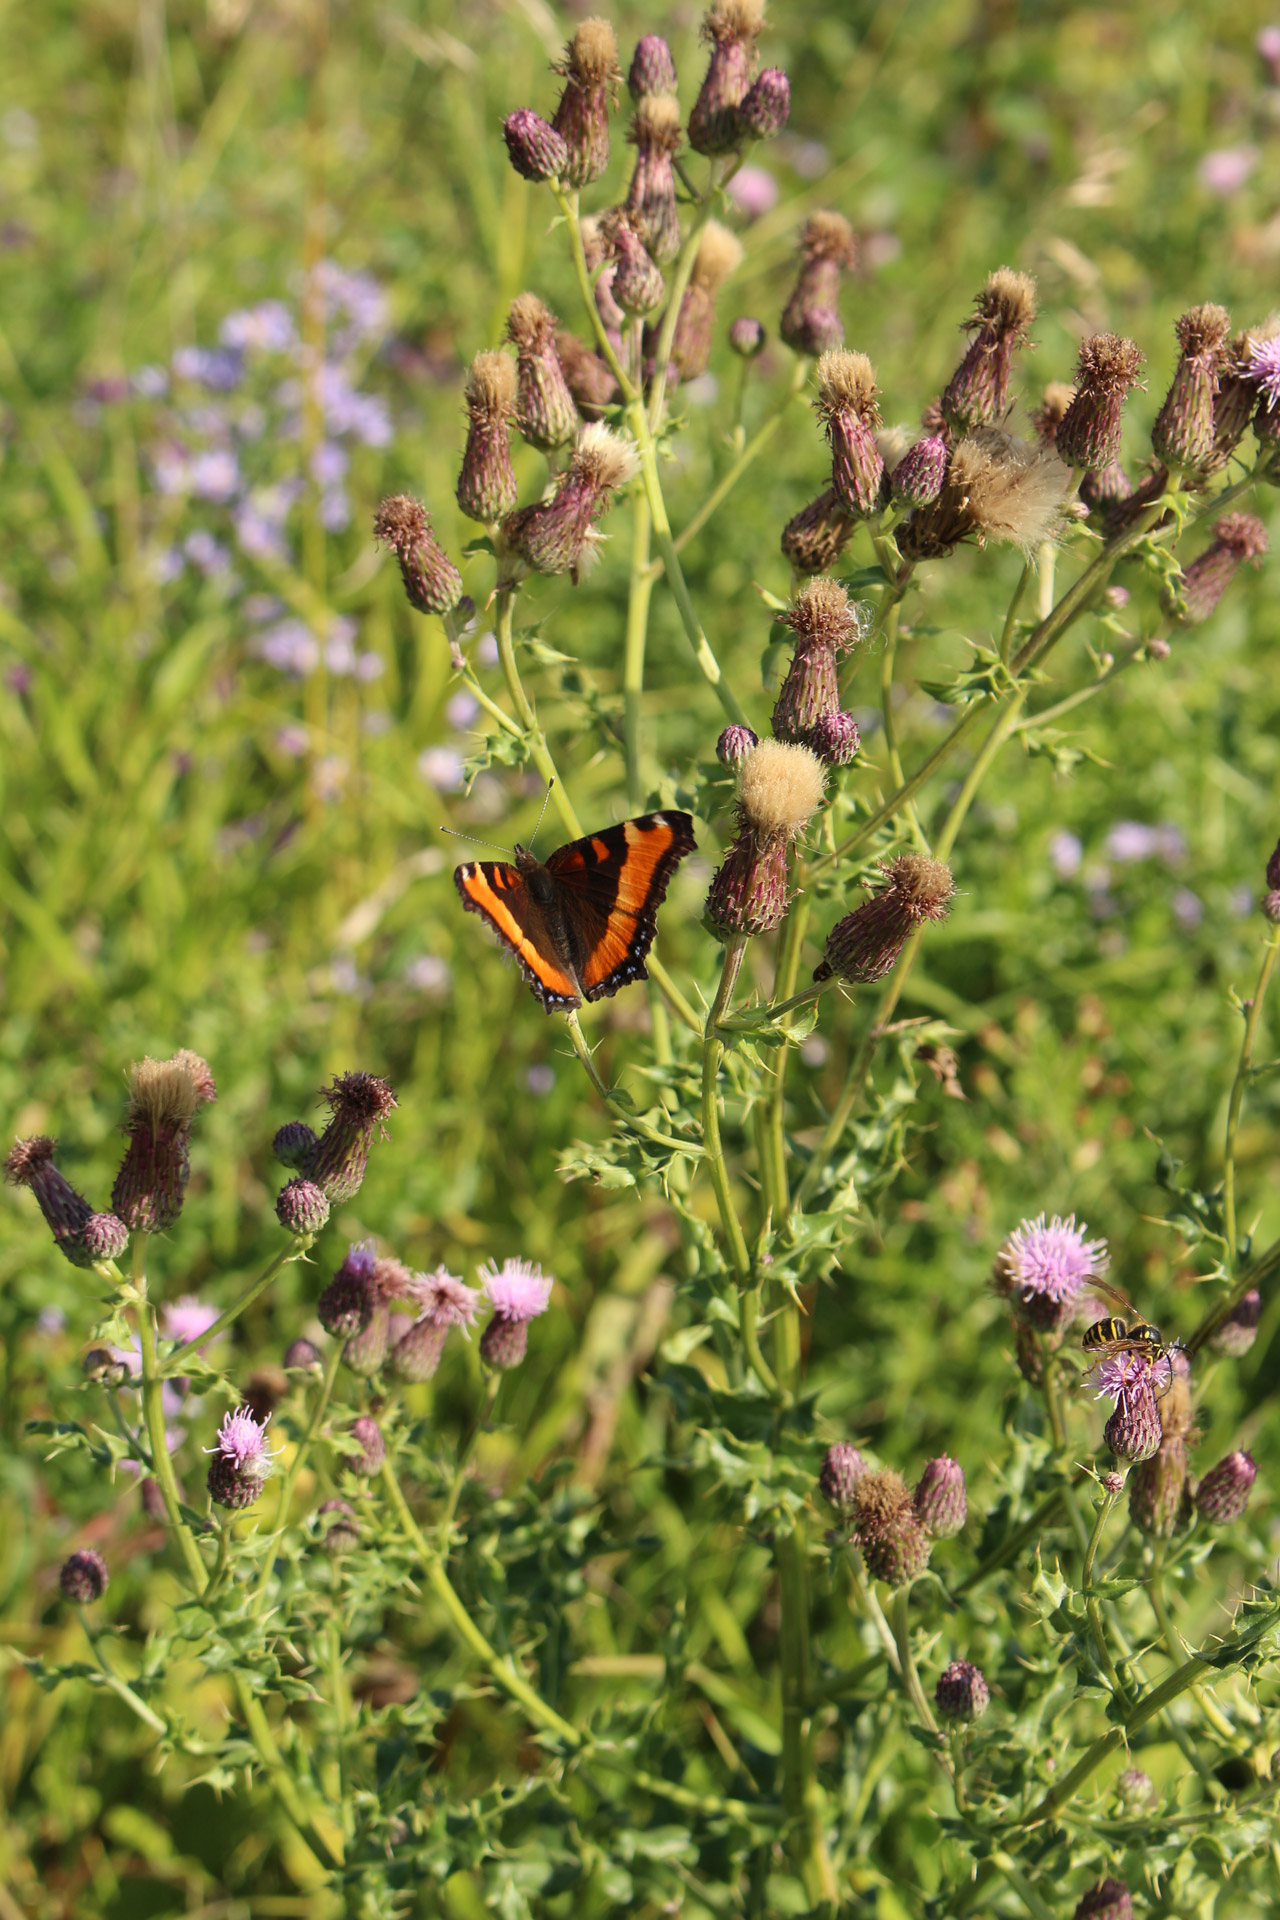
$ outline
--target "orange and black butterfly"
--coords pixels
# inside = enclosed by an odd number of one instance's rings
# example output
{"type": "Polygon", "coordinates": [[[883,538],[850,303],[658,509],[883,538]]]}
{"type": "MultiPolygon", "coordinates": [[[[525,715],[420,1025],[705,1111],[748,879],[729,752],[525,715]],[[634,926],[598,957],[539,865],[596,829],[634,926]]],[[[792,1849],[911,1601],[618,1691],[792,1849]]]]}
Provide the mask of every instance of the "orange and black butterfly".
{"type": "Polygon", "coordinates": [[[645,814],[557,848],[543,864],[524,846],[515,846],[515,862],[471,862],[455,868],[454,879],[465,909],[481,916],[516,957],[520,970],[548,1014],[615,994],[622,986],[648,977],[644,961],[656,933],[656,914],[679,862],[695,848],[691,817],[682,811],[645,814]]]}

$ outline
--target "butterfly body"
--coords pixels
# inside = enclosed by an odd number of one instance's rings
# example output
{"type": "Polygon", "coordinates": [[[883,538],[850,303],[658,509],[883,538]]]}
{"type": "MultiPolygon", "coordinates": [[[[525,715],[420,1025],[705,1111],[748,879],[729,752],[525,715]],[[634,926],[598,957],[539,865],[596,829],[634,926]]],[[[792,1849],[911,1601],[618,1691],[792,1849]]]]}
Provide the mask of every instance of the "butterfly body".
{"type": "Polygon", "coordinates": [[[484,919],[514,955],[524,978],[549,1013],[615,994],[622,986],[647,977],[644,961],[656,933],[656,913],[679,862],[695,847],[690,815],[671,811],[644,815],[584,837],[554,851],[543,864],[526,847],[516,846],[514,862],[473,862],[457,867],[454,877],[464,908],[484,919]]]}

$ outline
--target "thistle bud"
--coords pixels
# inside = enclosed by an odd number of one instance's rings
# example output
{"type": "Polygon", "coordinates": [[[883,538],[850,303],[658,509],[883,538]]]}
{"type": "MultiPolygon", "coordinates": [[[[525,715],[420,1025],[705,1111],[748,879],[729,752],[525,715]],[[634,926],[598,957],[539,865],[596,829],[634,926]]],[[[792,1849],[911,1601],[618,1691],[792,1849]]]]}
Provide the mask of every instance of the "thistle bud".
{"type": "Polygon", "coordinates": [[[1210,617],[1242,564],[1256,565],[1269,549],[1265,525],[1254,516],[1246,513],[1231,513],[1216,523],[1216,541],[1186,568],[1177,586],[1167,590],[1164,599],[1165,608],[1181,625],[1200,625],[1210,617]]]}
{"type": "Polygon", "coordinates": [[[129,1143],[113,1188],[112,1209],[132,1232],[161,1232],[172,1226],[181,1214],[189,1173],[189,1146],[192,1124],[199,1105],[216,1100],[216,1091],[206,1062],[184,1048],[164,1063],[149,1057],[131,1067],[129,1099],[123,1128],[129,1143]]]}
{"type": "Polygon", "coordinates": [[[525,292],[514,301],[508,315],[507,336],[517,349],[517,377],[516,422],[524,439],[545,453],[571,440],[581,424],[555,349],[556,319],[538,296],[525,292]]]}
{"type": "Polygon", "coordinates": [[[767,342],[766,330],[758,320],[747,316],[741,316],[732,323],[728,332],[728,339],[731,350],[741,358],[749,360],[757,356],[763,349],[767,342]]]}
{"type": "Polygon", "coordinates": [[[1079,489],[1079,498],[1091,514],[1096,513],[1105,520],[1112,511],[1130,500],[1134,491],[1132,482],[1122,466],[1116,460],[1100,470],[1086,472],[1079,489]]]}
{"type": "Polygon", "coordinates": [[[582,417],[589,421],[598,419],[603,409],[613,403],[618,397],[617,381],[604,359],[592,351],[575,335],[566,329],[558,328],[555,335],[555,348],[568,388],[582,417]]]}
{"type": "Polygon", "coordinates": [[[1206,475],[1220,472],[1227,464],[1247,430],[1258,403],[1258,388],[1254,374],[1255,358],[1258,351],[1280,336],[1280,323],[1272,320],[1262,327],[1239,333],[1224,348],[1213,409],[1214,429],[1212,447],[1200,471],[1206,475]]]}
{"type": "Polygon", "coordinates": [[[802,262],[797,282],[782,314],[779,331],[784,342],[799,354],[819,354],[839,345],[840,337],[837,307],[841,272],[854,268],[858,255],[853,229],[842,215],[822,210],[810,216],[801,232],[800,247],[802,262]],[[832,339],[833,322],[838,334],[832,339]]]}
{"type": "Polygon", "coordinates": [[[662,274],[624,214],[613,223],[613,239],[617,264],[611,291],[619,307],[628,318],[644,317],[662,304],[666,290],[662,274]]]}
{"type": "MultiPolygon", "coordinates": [[[[396,1259],[375,1259],[364,1280],[369,1302],[369,1318],[348,1337],[343,1352],[343,1361],[352,1371],[369,1378],[378,1372],[386,1359],[389,1345],[391,1303],[406,1292],[411,1279],[409,1270],[396,1259]]],[[[364,1248],[353,1248],[348,1256],[366,1252],[364,1248]]]]}
{"type": "Polygon", "coordinates": [[[672,340],[671,364],[681,379],[687,381],[699,377],[708,367],[714,331],[716,297],[720,287],[741,262],[744,250],[738,238],[717,222],[709,220],[704,228],[688,287],[683,298],[672,340]]]}
{"type": "Polygon", "coordinates": [[[1104,1428],[1104,1443],[1117,1458],[1137,1462],[1144,1461],[1156,1453],[1161,1443],[1163,1432],[1158,1404],[1150,1385],[1136,1382],[1118,1401],[1104,1428]]]}
{"type": "Polygon", "coordinates": [[[840,504],[851,514],[868,516],[878,511],[885,465],[875,438],[881,422],[874,371],[867,356],[836,348],[823,354],[817,366],[818,395],[815,405],[832,451],[832,484],[840,504]]]}
{"type": "Polygon", "coordinates": [[[738,110],[748,92],[755,66],[756,44],[764,24],[764,0],[714,0],[702,22],[701,37],[712,46],[710,62],[689,121],[689,140],[695,150],[710,157],[730,152],[739,147],[742,137],[738,110]]]}
{"type": "Polygon", "coordinates": [[[112,1213],[104,1212],[91,1215],[84,1228],[83,1241],[84,1250],[93,1263],[120,1259],[127,1247],[130,1233],[124,1223],[112,1213]]]}
{"type": "Polygon", "coordinates": [[[1221,1525],[1229,1524],[1243,1517],[1256,1476],[1256,1464],[1249,1453],[1237,1449],[1214,1466],[1202,1479],[1195,1493],[1195,1506],[1201,1517],[1212,1524],[1221,1525]]]}
{"type": "Polygon", "coordinates": [[[1121,441],[1123,404],[1128,391],[1138,384],[1143,359],[1135,343],[1110,332],[1086,338],[1079,349],[1075,395],[1058,425],[1055,440],[1059,457],[1070,467],[1099,472],[1118,460],[1121,441]]]}
{"type": "Polygon", "coordinates": [[[856,1489],[861,1479],[868,1471],[867,1464],[858,1450],[849,1443],[839,1442],[829,1447],[824,1457],[819,1477],[819,1490],[830,1506],[845,1519],[853,1514],[856,1489]]]}
{"type": "Polygon", "coordinates": [[[739,137],[757,141],[774,138],[785,129],[790,113],[791,93],[789,81],[785,73],[775,67],[762,71],[744,97],[738,111],[739,137]]]}
{"type": "Polygon", "coordinates": [[[90,1203],[73,1188],[52,1162],[57,1143],[46,1135],[17,1141],[4,1162],[5,1176],[11,1184],[30,1188],[59,1248],[74,1267],[90,1268],[94,1260],[85,1243],[86,1226],[94,1216],[90,1203]]]}
{"type": "Polygon", "coordinates": [[[1108,1878],[1089,1889],[1082,1897],[1075,1910],[1073,1920],[1132,1920],[1132,1903],[1129,1891],[1122,1883],[1108,1878]]]}
{"type": "Polygon", "coordinates": [[[384,1120],[399,1103],[388,1081],[366,1072],[350,1072],[336,1077],[332,1085],[320,1093],[331,1109],[331,1118],[316,1145],[308,1171],[310,1179],[323,1190],[330,1202],[351,1200],[359,1190],[365,1175],[370,1150],[375,1138],[389,1139],[384,1120]]]}
{"type": "Polygon", "coordinates": [[[90,1350],[85,1354],[82,1364],[82,1371],[86,1379],[101,1385],[113,1388],[123,1383],[129,1376],[127,1367],[107,1349],[99,1347],[90,1350]]]}
{"type": "Polygon", "coordinates": [[[320,1321],[326,1332],[344,1339],[355,1336],[369,1324],[377,1297],[374,1279],[377,1257],[370,1244],[358,1243],[349,1248],[333,1280],[321,1294],[317,1310],[320,1321]]]}
{"type": "Polygon", "coordinates": [[[739,831],[711,883],[706,905],[707,916],[719,931],[734,934],[763,934],[774,930],[784,918],[788,902],[787,851],[792,842],[803,832],[823,799],[824,777],[822,764],[807,746],[766,739],[749,754],[742,766],[737,810],[739,831]]]}
{"type": "Polygon", "coordinates": [[[323,1189],[307,1179],[300,1177],[287,1183],[277,1198],[276,1209],[278,1220],[287,1232],[297,1235],[313,1235],[321,1230],[327,1222],[330,1214],[330,1203],[323,1189]]]}
{"type": "Polygon", "coordinates": [[[948,455],[947,443],[938,435],[929,435],[917,441],[894,467],[889,477],[890,500],[897,504],[912,507],[930,506],[939,497],[945,480],[948,455]]]}
{"type": "Polygon", "coordinates": [[[833,488],[828,488],[787,523],[781,538],[782,553],[799,574],[816,575],[825,572],[835,565],[859,522],[859,516],[849,514],[840,503],[833,488]]]}
{"type": "Polygon", "coordinates": [[[552,126],[530,109],[518,109],[506,118],[503,124],[503,132],[512,166],[521,177],[531,182],[538,183],[558,178],[567,171],[569,154],[567,143],[552,126]]]}
{"type": "Polygon", "coordinates": [[[967,1517],[967,1496],[964,1472],[959,1463],[946,1456],[938,1456],[926,1464],[913,1496],[916,1514],[927,1531],[937,1539],[952,1538],[962,1530],[967,1517]]]}
{"type": "Polygon", "coordinates": [[[497,350],[478,354],[471,363],[465,390],[469,426],[455,495],[461,511],[471,519],[488,524],[499,519],[515,507],[518,493],[510,446],[510,425],[516,410],[517,370],[509,356],[497,350]]]}
{"type": "Polygon", "coordinates": [[[839,711],[838,657],[860,642],[861,628],[844,588],[835,582],[820,578],[807,582],[780,623],[791,628],[795,636],[794,654],[772,715],[772,730],[777,739],[810,744],[810,732],[818,721],[839,711]]]}
{"type": "Polygon", "coordinates": [[[750,753],[758,744],[758,736],[747,726],[735,722],[725,729],[718,738],[716,750],[717,757],[722,764],[735,767],[741,766],[750,753]]]}
{"type": "Polygon", "coordinates": [[[1189,1518],[1189,1498],[1185,1440],[1179,1435],[1163,1435],[1157,1452],[1133,1467],[1128,1477],[1130,1518],[1139,1531],[1151,1538],[1168,1539],[1186,1526],[1189,1518]]]}
{"type": "Polygon", "coordinates": [[[550,1277],[543,1276],[539,1267],[517,1259],[508,1259],[500,1270],[493,1265],[482,1269],[484,1299],[493,1307],[493,1315],[481,1338],[478,1352],[485,1365],[506,1371],[520,1364],[527,1354],[528,1323],[547,1310],[554,1282],[550,1277]]]}
{"type": "Polygon", "coordinates": [[[294,1370],[307,1371],[322,1364],[322,1356],[318,1348],[309,1340],[304,1337],[300,1337],[291,1343],[285,1350],[282,1364],[286,1370],[294,1370]]]}
{"type": "Polygon", "coordinates": [[[1231,321],[1224,307],[1206,303],[1187,312],[1174,325],[1182,351],[1171,384],[1152,431],[1152,446],[1157,458],[1168,468],[1198,471],[1211,458],[1214,444],[1214,405],[1231,321]]]}
{"type": "Polygon", "coordinates": [[[109,1584],[109,1572],[104,1558],[93,1549],[81,1549],[71,1555],[63,1564],[59,1572],[59,1586],[66,1597],[81,1604],[92,1603],[102,1598],[109,1584]]]}
{"type": "Polygon", "coordinates": [[[822,714],[807,732],[806,743],[828,767],[842,767],[852,763],[860,750],[860,734],[854,714],[844,711],[822,714]]]}
{"type": "Polygon", "coordinates": [[[675,93],[677,76],[671,51],[665,39],[656,34],[647,34],[640,39],[636,46],[627,76],[628,90],[633,101],[639,102],[647,97],[675,93]]]}
{"type": "Polygon", "coordinates": [[[868,901],[838,922],[827,938],[823,960],[814,973],[816,981],[836,975],[849,982],[866,983],[885,977],[896,964],[909,937],[926,922],[943,920],[949,915],[955,890],[951,872],[944,864],[920,853],[906,853],[880,866],[886,885],[868,901]]]}
{"type": "Polygon", "coordinates": [[[953,1661],[944,1669],[935,1687],[935,1703],[940,1719],[953,1724],[967,1724],[981,1718],[989,1706],[990,1696],[988,1685],[980,1669],[967,1661],[953,1661]]]}
{"type": "Polygon", "coordinates": [[[961,327],[973,336],[962,360],[941,396],[941,410],[951,431],[958,436],[999,423],[1006,410],[1013,351],[1025,342],[1037,311],[1035,281],[1030,277],[1003,266],[991,274],[975,302],[973,315],[961,327]]]}
{"type": "Polygon", "coordinates": [[[609,158],[608,110],[622,76],[613,28],[607,21],[596,18],[582,22],[565,48],[562,59],[552,67],[566,81],[552,124],[565,143],[568,158],[559,176],[567,186],[580,187],[598,179],[607,167],[609,158]]]}
{"type": "Polygon", "coordinates": [[[893,1587],[908,1584],[925,1570],[932,1544],[915,1510],[911,1494],[898,1474],[887,1470],[863,1474],[854,1489],[852,1512],[854,1535],[869,1575],[893,1587]]]}
{"type": "Polygon", "coordinates": [[[1233,1358],[1239,1358],[1249,1351],[1255,1342],[1262,1309],[1261,1295],[1257,1289],[1250,1289],[1235,1305],[1227,1317],[1210,1337],[1209,1345],[1214,1351],[1233,1358]]]}
{"type": "Polygon", "coordinates": [[[381,1430],[374,1419],[368,1416],[362,1416],[353,1421],[349,1429],[350,1437],[359,1444],[360,1450],[359,1454],[346,1456],[346,1464],[351,1471],[363,1477],[370,1477],[381,1469],[386,1457],[386,1446],[381,1430]]]}
{"type": "Polygon", "coordinates": [[[599,422],[580,429],[570,466],[558,479],[552,497],[509,516],[503,524],[503,536],[510,550],[532,570],[545,574],[570,573],[575,581],[595,556],[601,538],[593,524],[609,509],[615,493],[629,482],[639,468],[634,448],[599,422]]]}
{"type": "Polygon", "coordinates": [[[231,1511],[243,1510],[255,1502],[272,1470],[273,1458],[266,1446],[266,1420],[259,1422],[245,1406],[225,1416],[214,1448],[204,1450],[212,1455],[207,1481],[210,1497],[217,1504],[231,1511]]]}
{"type": "Polygon", "coordinates": [[[456,607],[462,597],[463,577],[436,540],[428,513],[421,503],[403,494],[382,499],[374,521],[374,539],[395,552],[408,602],[420,613],[443,615],[456,607]]]}
{"type": "Polygon", "coordinates": [[[636,147],[636,162],[625,200],[625,208],[654,261],[664,265],[674,259],[680,250],[681,233],[676,191],[674,156],[683,142],[678,102],[668,91],[642,97],[637,105],[627,139],[636,147]]]}
{"type": "Polygon", "coordinates": [[[1071,476],[1053,448],[1033,445],[998,428],[984,428],[959,441],[952,449],[942,490],[933,506],[916,510],[904,524],[897,539],[903,557],[918,559],[943,557],[970,536],[983,546],[990,540],[1010,542],[1029,555],[1054,535],[1060,523],[1071,476]]]}
{"type": "Polygon", "coordinates": [[[323,1502],[317,1511],[317,1518],[322,1528],[320,1543],[325,1553],[333,1557],[339,1556],[355,1549],[360,1543],[359,1521],[355,1511],[348,1502],[337,1497],[323,1502]]]}
{"type": "Polygon", "coordinates": [[[311,1127],[300,1121],[292,1121],[278,1129],[273,1139],[272,1150],[275,1158],[286,1167],[301,1172],[305,1171],[311,1154],[316,1144],[317,1136],[311,1127]]]}
{"type": "Polygon", "coordinates": [[[1138,1767],[1126,1768],[1118,1777],[1115,1784],[1118,1796],[1126,1807],[1135,1809],[1149,1804],[1155,1796],[1154,1784],[1148,1775],[1138,1767]]]}
{"type": "Polygon", "coordinates": [[[1125,1483],[1125,1476],[1117,1471],[1112,1471],[1102,1474],[1100,1483],[1104,1493],[1116,1498],[1123,1490],[1125,1483]]]}

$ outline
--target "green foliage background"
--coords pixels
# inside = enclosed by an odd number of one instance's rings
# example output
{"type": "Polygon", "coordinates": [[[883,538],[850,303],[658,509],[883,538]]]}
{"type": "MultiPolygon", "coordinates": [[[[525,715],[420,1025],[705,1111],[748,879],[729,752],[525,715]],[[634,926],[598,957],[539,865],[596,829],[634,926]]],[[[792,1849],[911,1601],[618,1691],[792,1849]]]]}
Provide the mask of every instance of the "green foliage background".
{"type": "MultiPolygon", "coordinates": [[[[311,5],[57,3],[0,10],[0,666],[29,670],[29,690],[0,689],[0,1110],[11,1133],[55,1132],[74,1181],[103,1205],[118,1155],[123,1066],[190,1045],[213,1062],[220,1100],[201,1122],[188,1208],[156,1260],[163,1290],[228,1301],[276,1245],[270,1136],[341,1069],[386,1072],[400,1093],[392,1140],[319,1249],[323,1273],[346,1238],[376,1232],[415,1268],[522,1253],[561,1281],[485,1462],[508,1496],[558,1470],[601,1489],[613,1525],[652,1536],[599,1642],[625,1651],[688,1585],[683,1654],[721,1672],[728,1719],[752,1739],[751,1649],[771,1633],[766,1553],[700,1521],[691,1480],[642,1472],[672,1413],[640,1380],[664,1325],[682,1323],[670,1223],[658,1199],[558,1179],[564,1153],[605,1123],[559,1032],[458,907],[436,828],[450,822],[507,842],[530,832],[538,798],[507,773],[497,819],[427,785],[416,756],[447,736],[448,650],[436,623],[414,619],[366,533],[377,497],[404,487],[426,498],[453,553],[474,533],[453,509],[463,365],[498,338],[511,296],[531,285],[577,325],[574,289],[546,207],[506,166],[500,116],[552,98],[546,67],[565,31],[539,3],[334,9],[322,88],[311,5]],[[160,588],[142,557],[156,511],[140,457],[141,408],[95,404],[90,385],[211,339],[231,307],[295,290],[321,194],[326,254],[387,286],[398,348],[368,370],[396,411],[394,446],[362,453],[350,482],[357,518],[324,552],[330,597],[386,664],[373,689],[330,686],[326,744],[352,763],[343,799],[326,805],[273,741],[305,696],[250,654],[245,627],[208,590],[160,588]],[[443,999],[414,989],[407,969],[426,953],[452,969],[443,999]],[[385,733],[361,732],[361,704],[390,712],[385,733]]],[[[965,1461],[978,1514],[999,1492],[990,1462],[1018,1383],[986,1276],[994,1248],[1023,1213],[1075,1211],[1112,1242],[1116,1277],[1175,1334],[1199,1318],[1194,1276],[1154,1178],[1158,1139],[1213,1186],[1239,1024],[1229,996],[1252,989],[1263,865],[1280,828],[1276,601],[1268,571],[1239,582],[1216,619],[1082,711],[1074,772],[1010,751],[988,781],[957,852],[958,910],[930,940],[903,1005],[954,1027],[964,1101],[931,1085],[890,1201],[872,1195],[827,1284],[805,1301],[821,1432],[856,1437],[905,1470],[941,1449],[965,1461]],[[1186,857],[1112,868],[1109,918],[1049,857],[1054,834],[1075,833],[1091,868],[1119,820],[1176,826],[1186,857]]],[[[901,247],[844,293],[845,338],[875,361],[889,419],[914,420],[956,362],[959,323],[986,271],[1008,261],[1040,279],[1039,350],[1018,368],[1024,401],[1071,372],[1079,336],[1109,326],[1140,340],[1150,383],[1129,409],[1133,460],[1174,364],[1173,317],[1200,299],[1222,300],[1242,325],[1270,309],[1280,248],[1280,119],[1251,45],[1267,11],[911,3],[814,9],[777,0],[765,51],[794,84],[791,139],[764,156],[782,186],[720,308],[776,323],[802,215],[829,204],[901,247]],[[1224,200],[1197,177],[1206,150],[1256,143],[1253,179],[1224,200]]],[[[29,1203],[7,1202],[0,1240],[3,1452],[0,1456],[0,1913],[48,1916],[315,1912],[253,1791],[183,1793],[176,1766],[155,1777],[130,1716],[87,1688],[40,1693],[19,1656],[75,1657],[78,1632],[55,1599],[54,1570],[72,1544],[99,1545],[114,1566],[113,1615],[144,1629],[167,1579],[133,1488],[68,1455],[46,1467],[25,1423],[74,1417],[95,1282],[59,1261],[29,1203]]],[[[803,407],[685,557],[693,594],[741,698],[763,726],[764,589],[786,592],[779,528],[824,482],[819,431],[803,407]]],[[[531,684],[590,821],[623,813],[617,721],[628,538],[620,509],[604,564],[586,586],[543,590],[544,640],[579,660],[595,701],[594,731],[549,669],[531,684]]],[[[995,548],[932,569],[900,658],[907,676],[946,677],[1001,616],[1018,557],[995,548]]],[[[1202,1459],[1247,1443],[1261,1468],[1240,1577],[1266,1563],[1278,1451],[1271,1390],[1280,1308],[1271,1298],[1252,1355],[1213,1381],[1202,1459]]],[[[673,610],[659,586],[652,621],[647,773],[655,794],[688,788],[721,723],[709,694],[692,686],[673,610]]],[[[723,467],[732,368],[718,347],[719,400],[688,409],[669,495],[678,529],[723,467]]],[[[1280,1234],[1275,1082],[1252,1087],[1240,1154],[1243,1218],[1280,1234]]],[[[719,956],[697,923],[719,818],[663,913],[665,963],[711,991],[719,956]]],[[[235,1331],[243,1373],[277,1357],[312,1315],[318,1272],[295,1267],[235,1331]]],[[[830,1002],[798,1075],[817,1126],[842,1081],[853,1017],[830,1002]]],[[[443,1656],[430,1620],[393,1612],[365,1632],[365,1670],[443,1656]]],[[[932,1834],[924,1772],[916,1812],[881,1837],[879,1913],[899,1914],[891,1882],[932,1834]]],[[[638,990],[587,1014],[615,1079],[645,1018],[638,990]]],[[[624,49],[641,30],[667,31],[686,86],[700,66],[693,9],[615,18],[624,49]]],[[[475,1393],[474,1360],[455,1344],[434,1395],[447,1434],[475,1393]]],[[[494,1729],[477,1705],[448,1764],[459,1800],[494,1729]]],[[[937,736],[933,703],[920,693],[902,710],[909,767],[937,736]]],[[[1190,1637],[1216,1625],[1226,1591],[1192,1594],[1190,1637]]],[[[1129,632],[1152,619],[1154,583],[1130,577],[1129,632]]],[[[1089,678],[1078,637],[1054,664],[1064,692],[1089,678]]],[[[461,1871],[437,1909],[469,1915],[479,1896],[461,1871]]],[[[854,700],[876,703],[874,661],[854,700]]],[[[626,177],[620,139],[606,188],[626,177]]]]}

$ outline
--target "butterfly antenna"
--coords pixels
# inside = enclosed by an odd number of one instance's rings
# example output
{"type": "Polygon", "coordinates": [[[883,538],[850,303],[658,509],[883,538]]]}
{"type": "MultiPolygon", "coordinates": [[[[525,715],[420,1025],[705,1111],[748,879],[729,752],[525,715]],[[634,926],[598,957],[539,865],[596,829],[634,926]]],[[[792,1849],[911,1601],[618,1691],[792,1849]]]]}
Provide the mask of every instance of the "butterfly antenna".
{"type": "Polygon", "coordinates": [[[541,826],[550,798],[552,789],[555,783],[553,775],[548,781],[547,788],[543,803],[534,832],[529,843],[531,852],[541,826]]]}
{"type": "Polygon", "coordinates": [[[478,837],[442,825],[438,830],[443,833],[455,837],[461,838],[470,842],[497,852],[506,857],[511,853],[509,848],[483,840],[478,837]]]}

